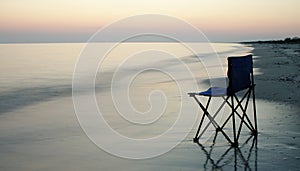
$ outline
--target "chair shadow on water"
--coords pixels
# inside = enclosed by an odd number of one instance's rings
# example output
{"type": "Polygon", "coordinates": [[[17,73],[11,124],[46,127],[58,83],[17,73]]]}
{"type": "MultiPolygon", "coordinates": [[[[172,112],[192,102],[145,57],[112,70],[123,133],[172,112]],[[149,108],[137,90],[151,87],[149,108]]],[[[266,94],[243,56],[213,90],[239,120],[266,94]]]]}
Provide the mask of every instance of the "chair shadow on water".
{"type": "Polygon", "coordinates": [[[209,143],[203,144],[196,142],[199,146],[206,156],[206,158],[205,162],[203,166],[205,170],[257,170],[257,136],[251,135],[245,140],[246,141],[242,143],[241,142],[239,147],[230,146],[224,145],[226,146],[218,146],[216,145],[216,141],[218,133],[216,132],[210,145],[206,145],[209,143]]]}

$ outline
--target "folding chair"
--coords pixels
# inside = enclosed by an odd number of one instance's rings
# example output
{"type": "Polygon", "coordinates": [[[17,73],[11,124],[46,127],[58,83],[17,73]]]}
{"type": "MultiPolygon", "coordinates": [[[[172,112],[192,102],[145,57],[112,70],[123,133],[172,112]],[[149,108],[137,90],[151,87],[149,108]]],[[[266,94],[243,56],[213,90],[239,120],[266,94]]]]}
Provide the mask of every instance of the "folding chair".
{"type": "Polygon", "coordinates": [[[237,147],[238,145],[238,140],[240,136],[243,125],[247,127],[253,135],[257,136],[257,120],[256,116],[255,95],[254,89],[255,85],[254,83],[253,68],[252,55],[246,55],[248,56],[230,57],[227,58],[228,62],[228,70],[227,74],[229,83],[227,88],[221,87],[210,87],[207,91],[192,93],[188,93],[190,97],[193,97],[202,110],[203,114],[196,134],[194,138],[194,142],[199,142],[199,138],[204,134],[210,124],[213,125],[217,132],[221,132],[231,145],[237,147]],[[209,113],[209,107],[212,97],[221,98],[224,100],[221,104],[213,115],[209,113]],[[231,111],[228,116],[222,124],[217,122],[216,117],[221,110],[226,105],[230,107],[231,111]],[[253,100],[253,118],[254,126],[253,124],[249,117],[250,117],[248,107],[251,95],[253,100]],[[224,131],[224,127],[228,124],[230,119],[232,119],[232,132],[231,136],[224,131]],[[207,103],[204,106],[199,99],[197,99],[201,96],[208,97],[207,103]],[[205,117],[209,119],[207,124],[200,133],[200,131],[205,117]],[[241,97],[236,96],[238,92],[244,92],[241,97]],[[237,121],[236,123],[236,118],[240,119],[239,125],[237,121]]]}

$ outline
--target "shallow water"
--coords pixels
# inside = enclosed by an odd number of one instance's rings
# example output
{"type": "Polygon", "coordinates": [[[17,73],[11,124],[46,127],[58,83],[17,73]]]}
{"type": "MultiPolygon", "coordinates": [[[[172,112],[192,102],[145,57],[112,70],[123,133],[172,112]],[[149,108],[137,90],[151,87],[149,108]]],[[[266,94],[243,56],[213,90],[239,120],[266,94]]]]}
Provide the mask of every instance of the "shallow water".
{"type": "MultiPolygon", "coordinates": [[[[64,43],[56,44],[0,44],[0,54],[1,68],[0,77],[1,81],[0,90],[0,112],[3,113],[38,102],[52,98],[57,98],[63,96],[69,96],[71,93],[71,89],[73,73],[76,63],[82,52],[87,45],[80,43],[64,43]]],[[[170,53],[177,57],[186,57],[186,63],[193,63],[200,61],[192,57],[188,58],[188,55],[195,55],[181,45],[177,44],[169,43],[164,44],[160,43],[146,43],[142,44],[132,43],[127,43],[115,47],[106,57],[100,66],[97,76],[103,79],[110,79],[114,69],[122,60],[146,50],[158,50],[170,53]]],[[[245,48],[238,44],[214,44],[214,48],[225,55],[249,51],[245,48]]],[[[207,47],[211,48],[211,46],[206,44],[204,45],[191,44],[190,46],[198,46],[193,50],[198,50],[197,54],[204,54],[215,53],[211,50],[206,50],[207,47]]],[[[95,56],[98,57],[98,47],[101,51],[102,46],[111,46],[114,44],[96,44],[96,49],[95,56]]],[[[104,84],[110,80],[105,80],[96,85],[100,87],[108,87],[104,84]]],[[[163,61],[160,65],[172,65],[172,61],[163,61]]],[[[198,73],[202,65],[196,64],[197,70],[193,71],[198,73]]],[[[142,65],[137,62],[132,64],[142,65]]],[[[135,66],[131,66],[133,70],[135,66]]],[[[144,62],[140,60],[139,62],[144,62]]]]}

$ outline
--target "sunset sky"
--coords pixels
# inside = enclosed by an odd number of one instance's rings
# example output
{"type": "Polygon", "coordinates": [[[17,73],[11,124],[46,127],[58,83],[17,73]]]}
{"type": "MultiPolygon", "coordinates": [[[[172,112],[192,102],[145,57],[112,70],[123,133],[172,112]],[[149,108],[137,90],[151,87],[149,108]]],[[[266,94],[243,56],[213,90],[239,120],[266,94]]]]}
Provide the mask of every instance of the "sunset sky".
{"type": "Polygon", "coordinates": [[[264,39],[281,39],[288,37],[300,36],[300,0],[254,0],[250,1],[240,0],[154,0],[150,1],[146,0],[112,0],[108,1],[92,0],[1,0],[0,5],[0,42],[74,42],[78,41],[83,42],[89,39],[89,37],[99,29],[111,23],[126,17],[143,14],[159,14],[172,16],[186,21],[203,31],[210,41],[240,41],[264,39]]]}

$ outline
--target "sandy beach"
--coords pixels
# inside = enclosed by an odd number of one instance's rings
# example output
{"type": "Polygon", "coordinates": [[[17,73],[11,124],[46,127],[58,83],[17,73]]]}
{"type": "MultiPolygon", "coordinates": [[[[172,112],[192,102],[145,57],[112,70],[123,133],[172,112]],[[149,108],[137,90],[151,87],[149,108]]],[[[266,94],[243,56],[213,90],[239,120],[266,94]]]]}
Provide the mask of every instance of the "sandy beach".
{"type": "Polygon", "coordinates": [[[300,106],[299,100],[300,96],[300,90],[299,92],[300,82],[300,44],[261,44],[257,43],[250,45],[255,48],[252,53],[257,57],[255,60],[255,67],[259,69],[257,70],[263,74],[256,76],[257,85],[257,92],[258,98],[265,99],[271,101],[285,103],[289,105],[300,106]]]}
{"type": "MultiPolygon", "coordinates": [[[[257,140],[248,135],[244,135],[244,139],[251,138],[241,145],[238,150],[230,147],[222,137],[218,136],[216,144],[212,145],[211,140],[201,145],[195,144],[192,140],[198,125],[196,124],[185,140],[169,152],[154,158],[139,160],[126,159],[114,156],[104,151],[91,142],[78,123],[74,109],[69,87],[62,97],[56,98],[60,92],[54,88],[55,94],[43,101],[38,99],[33,103],[26,104],[16,109],[10,106],[9,110],[3,110],[0,116],[0,170],[73,170],[106,170],[110,171],[119,170],[158,170],[240,170],[299,170],[300,152],[300,79],[300,44],[260,44],[246,44],[254,49],[248,53],[253,53],[254,57],[258,121],[259,134],[257,140]]],[[[117,125],[120,131],[139,138],[152,134],[146,134],[141,130],[131,129],[125,125],[117,125]]],[[[165,110],[171,114],[175,109],[170,108],[165,110]]],[[[153,128],[154,133],[165,127],[153,128]]],[[[108,95],[104,92],[99,92],[102,98],[108,95]]],[[[171,102],[175,104],[178,98],[174,97],[171,102]]],[[[112,142],[112,144],[119,144],[123,142],[112,142]]],[[[109,118],[114,122],[119,123],[113,118],[109,118]]],[[[196,105],[191,99],[191,105],[196,105]]],[[[146,106],[138,106],[142,109],[146,106]]],[[[108,109],[110,113],[113,109],[108,109]]],[[[183,96],[187,96],[184,92],[183,96]]]]}

